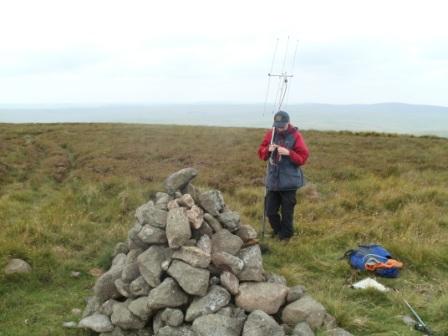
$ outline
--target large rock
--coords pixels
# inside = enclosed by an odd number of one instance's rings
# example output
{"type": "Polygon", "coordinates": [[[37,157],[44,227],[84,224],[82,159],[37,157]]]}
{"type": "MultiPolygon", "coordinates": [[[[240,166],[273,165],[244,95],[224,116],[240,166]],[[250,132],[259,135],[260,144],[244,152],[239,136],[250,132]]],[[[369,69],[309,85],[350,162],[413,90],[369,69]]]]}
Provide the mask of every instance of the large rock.
{"type": "Polygon", "coordinates": [[[144,220],[140,223],[142,226],[146,224],[150,225],[157,228],[164,229],[166,226],[167,222],[167,218],[168,212],[164,210],[162,210],[154,206],[148,206],[144,211],[142,215],[143,219],[144,220]]]}
{"type": "Polygon", "coordinates": [[[220,191],[216,190],[211,190],[201,193],[199,196],[199,202],[202,208],[207,212],[213,216],[218,216],[221,211],[223,210],[225,205],[223,197],[220,191]]]}
{"type": "Polygon", "coordinates": [[[163,210],[167,210],[167,205],[172,199],[172,197],[166,193],[161,192],[157,192],[155,196],[156,197],[155,202],[155,206],[160,209],[163,210]]]}
{"type": "Polygon", "coordinates": [[[146,226],[145,224],[137,235],[138,238],[145,243],[150,244],[163,244],[167,242],[167,239],[165,231],[159,228],[154,227],[148,224],[146,226]]]}
{"type": "Polygon", "coordinates": [[[192,246],[183,246],[178,250],[173,252],[172,258],[181,260],[189,264],[194,267],[207,268],[210,263],[211,259],[210,254],[205,253],[203,250],[198,247],[192,246]]]}
{"type": "Polygon", "coordinates": [[[203,218],[203,213],[202,209],[195,205],[194,204],[191,208],[186,211],[187,216],[192,227],[192,228],[196,229],[200,229],[203,224],[204,219],[203,218]]]}
{"type": "Polygon", "coordinates": [[[190,239],[191,235],[191,230],[188,217],[187,216],[185,208],[175,208],[169,210],[168,214],[166,230],[166,234],[168,241],[169,247],[175,249],[180,247],[186,243],[190,239]]]}
{"type": "Polygon", "coordinates": [[[131,313],[138,317],[143,321],[147,321],[151,316],[154,312],[148,305],[148,298],[146,297],[141,297],[129,303],[128,308],[131,313]]]}
{"type": "Polygon", "coordinates": [[[91,296],[86,298],[86,306],[82,314],[82,318],[84,318],[93,314],[99,309],[102,303],[97,296],[91,296]]]}
{"type": "Polygon", "coordinates": [[[205,253],[209,255],[211,255],[212,251],[212,243],[210,237],[207,235],[202,235],[197,242],[197,246],[205,253]]]}
{"type": "Polygon", "coordinates": [[[128,283],[136,279],[140,274],[140,272],[138,266],[137,257],[142,253],[142,249],[134,249],[128,252],[126,260],[122,273],[121,278],[123,281],[128,283]]]}
{"type": "Polygon", "coordinates": [[[291,287],[289,290],[289,292],[287,298],[287,303],[291,303],[292,302],[298,300],[304,296],[306,292],[305,287],[304,287],[300,285],[296,285],[298,286],[291,287]]]}
{"type": "Polygon", "coordinates": [[[235,303],[240,307],[247,311],[251,312],[255,310],[261,310],[270,315],[275,314],[284,303],[289,289],[285,286],[279,284],[262,282],[254,283],[246,282],[239,285],[239,293],[235,298],[235,303]]]}
{"type": "Polygon", "coordinates": [[[237,295],[239,291],[239,280],[233,273],[226,271],[225,271],[221,273],[220,278],[221,285],[225,288],[233,295],[237,295]]]}
{"type": "Polygon", "coordinates": [[[212,253],[222,252],[226,252],[233,255],[237,254],[241,248],[243,244],[243,242],[238,236],[234,235],[226,229],[223,229],[213,234],[212,239],[212,253]]]}
{"type": "Polygon", "coordinates": [[[177,191],[186,187],[190,181],[196,177],[198,173],[196,169],[192,168],[185,168],[174,173],[167,178],[164,183],[165,188],[166,192],[170,195],[174,195],[177,191]]]}
{"type": "Polygon", "coordinates": [[[113,312],[111,316],[111,320],[113,324],[123,329],[129,330],[130,329],[142,329],[146,323],[136,316],[130,311],[125,303],[121,303],[113,306],[113,312]]]}
{"type": "Polygon", "coordinates": [[[189,209],[193,207],[195,204],[195,203],[191,195],[187,194],[183,194],[180,198],[177,199],[177,202],[180,206],[185,207],[189,209]]]}
{"type": "Polygon", "coordinates": [[[129,283],[124,282],[120,277],[119,279],[115,280],[115,282],[114,283],[117,289],[121,296],[128,297],[130,296],[129,287],[129,283]]]}
{"type": "Polygon", "coordinates": [[[240,226],[240,215],[236,212],[228,210],[226,210],[218,215],[218,219],[224,228],[228,229],[229,231],[234,232],[238,230],[240,226]]]}
{"type": "Polygon", "coordinates": [[[219,314],[208,314],[200,317],[194,320],[192,327],[195,332],[200,336],[209,336],[213,335],[218,336],[240,336],[241,334],[243,323],[241,320],[223,315],[219,314]]]}
{"type": "Polygon", "coordinates": [[[234,274],[239,274],[243,269],[245,265],[243,260],[229,253],[225,252],[217,252],[212,254],[212,261],[213,263],[219,270],[232,272],[234,274]]]}
{"type": "Polygon", "coordinates": [[[10,260],[4,270],[5,275],[6,274],[23,273],[30,273],[32,270],[31,266],[25,261],[24,260],[15,258],[10,260]]]}
{"type": "Polygon", "coordinates": [[[150,201],[138,207],[135,212],[135,218],[136,218],[138,223],[141,225],[143,224],[145,220],[144,218],[144,214],[149,208],[154,207],[154,202],[152,201],[150,201]]]}
{"type": "Polygon", "coordinates": [[[324,307],[310,296],[305,296],[300,299],[291,303],[284,308],[282,314],[282,321],[290,325],[295,325],[301,321],[305,321],[309,324],[312,329],[316,329],[323,325],[324,319],[326,315],[326,311],[324,307]]]}
{"type": "Polygon", "coordinates": [[[285,336],[285,333],[282,327],[270,316],[264,312],[260,310],[254,310],[248,317],[244,325],[243,332],[242,336],[285,336]]]}
{"type": "Polygon", "coordinates": [[[164,308],[175,308],[183,305],[188,302],[188,296],[182,290],[176,282],[171,278],[167,278],[158,286],[150,291],[148,298],[148,307],[151,309],[156,310],[164,308]]]}
{"type": "Polygon", "coordinates": [[[86,328],[94,331],[99,333],[104,332],[109,332],[113,330],[114,328],[109,317],[105,315],[101,314],[94,314],[92,315],[84,318],[79,322],[78,327],[81,328],[86,328]]]}
{"type": "Polygon", "coordinates": [[[112,299],[105,301],[98,309],[98,313],[103,314],[109,316],[111,316],[113,312],[113,307],[115,304],[119,304],[120,302],[113,299],[112,299]]]}
{"type": "Polygon", "coordinates": [[[161,246],[153,245],[144,252],[138,256],[137,260],[140,273],[151,287],[155,287],[160,284],[161,278],[162,268],[161,266],[162,262],[170,258],[171,251],[167,248],[161,246]]]}
{"type": "Polygon", "coordinates": [[[258,238],[257,237],[257,232],[252,226],[244,224],[241,224],[237,232],[236,233],[243,241],[244,242],[258,238]]]}
{"type": "Polygon", "coordinates": [[[212,286],[206,295],[200,298],[196,298],[187,309],[186,314],[185,320],[190,322],[200,316],[217,312],[220,309],[225,306],[230,302],[231,296],[227,290],[220,286],[212,286]]]}
{"type": "Polygon", "coordinates": [[[129,292],[131,296],[136,297],[149,295],[148,294],[151,288],[144,278],[143,276],[140,276],[130,283],[129,288],[129,292]]]}
{"type": "Polygon", "coordinates": [[[115,281],[121,278],[122,271],[124,266],[122,265],[112,266],[111,269],[99,277],[95,284],[94,289],[95,296],[99,299],[100,303],[112,298],[116,298],[120,296],[120,294],[117,289],[115,285],[115,281]]]}
{"type": "Polygon", "coordinates": [[[197,336],[197,334],[188,326],[173,327],[168,325],[163,327],[159,329],[158,333],[155,335],[160,336],[197,336]]]}
{"type": "Polygon", "coordinates": [[[213,230],[215,232],[222,230],[222,226],[218,220],[211,215],[207,213],[205,213],[203,217],[204,219],[209,225],[213,230]]]}
{"type": "Polygon", "coordinates": [[[188,264],[178,260],[173,260],[168,270],[168,274],[170,274],[179,284],[184,291],[191,295],[197,295],[202,296],[206,294],[208,286],[210,274],[208,270],[196,268],[188,264]]]}
{"type": "Polygon", "coordinates": [[[307,322],[299,322],[294,328],[292,334],[292,336],[313,336],[315,335],[311,328],[310,327],[307,322]]]}
{"type": "Polygon", "coordinates": [[[182,311],[183,310],[177,309],[167,308],[162,312],[161,316],[161,320],[168,325],[172,327],[177,327],[181,325],[183,323],[184,319],[184,315],[182,311]]]}
{"type": "Polygon", "coordinates": [[[242,271],[237,275],[240,281],[264,281],[264,277],[263,262],[260,248],[258,244],[246,248],[241,250],[237,255],[244,263],[244,267],[242,271]]]}

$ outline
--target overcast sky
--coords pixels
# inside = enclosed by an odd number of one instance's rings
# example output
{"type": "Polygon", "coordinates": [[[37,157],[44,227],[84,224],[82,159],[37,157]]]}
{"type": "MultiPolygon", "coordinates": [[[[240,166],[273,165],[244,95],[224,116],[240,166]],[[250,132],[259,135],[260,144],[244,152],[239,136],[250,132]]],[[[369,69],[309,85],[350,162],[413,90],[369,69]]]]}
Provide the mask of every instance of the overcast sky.
{"type": "Polygon", "coordinates": [[[97,103],[183,103],[206,102],[243,103],[264,102],[269,72],[277,38],[281,38],[277,54],[277,68],[281,68],[287,37],[290,36],[287,70],[294,72],[289,94],[289,103],[311,102],[322,103],[362,103],[395,102],[448,105],[448,1],[372,0],[254,1],[236,0],[214,1],[181,0],[177,1],[51,0],[27,1],[0,1],[0,104],[97,103]],[[291,70],[293,52],[297,38],[299,42],[295,67],[291,70]]]}

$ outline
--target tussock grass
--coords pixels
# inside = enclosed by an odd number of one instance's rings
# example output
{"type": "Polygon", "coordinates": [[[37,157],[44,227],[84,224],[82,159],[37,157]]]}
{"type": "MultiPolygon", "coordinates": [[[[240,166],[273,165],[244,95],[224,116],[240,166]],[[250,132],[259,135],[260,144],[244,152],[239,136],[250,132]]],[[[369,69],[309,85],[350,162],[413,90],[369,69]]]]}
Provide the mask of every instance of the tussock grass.
{"type": "MultiPolygon", "coordinates": [[[[95,280],[88,272],[93,267],[107,268],[110,262],[110,254],[116,242],[124,240],[133,220],[133,210],[162,188],[162,182],[169,173],[192,165],[201,172],[195,183],[201,187],[221,189],[229,206],[240,213],[243,221],[260,229],[263,205],[265,164],[257,159],[256,150],[263,136],[263,130],[236,128],[102,124],[2,125],[0,132],[0,269],[12,257],[23,258],[33,266],[33,273],[25,276],[0,276],[0,335],[88,335],[82,331],[62,330],[62,322],[76,319],[71,314],[71,308],[82,308],[95,280]],[[82,271],[80,279],[70,278],[70,271],[82,271]]],[[[304,135],[311,150],[311,157],[305,169],[308,185],[299,192],[295,217],[296,235],[287,246],[266,237],[266,243],[272,251],[264,257],[265,268],[284,275],[291,285],[302,284],[335,315],[340,325],[356,335],[419,335],[403,324],[399,316],[409,313],[400,299],[404,296],[438,334],[448,333],[448,243],[448,169],[448,140],[434,137],[418,137],[371,133],[305,131],[304,135]],[[369,241],[381,243],[406,264],[399,279],[380,279],[381,283],[400,290],[384,294],[373,291],[356,291],[349,288],[345,280],[351,275],[347,263],[338,259],[348,249],[369,241]]]]}

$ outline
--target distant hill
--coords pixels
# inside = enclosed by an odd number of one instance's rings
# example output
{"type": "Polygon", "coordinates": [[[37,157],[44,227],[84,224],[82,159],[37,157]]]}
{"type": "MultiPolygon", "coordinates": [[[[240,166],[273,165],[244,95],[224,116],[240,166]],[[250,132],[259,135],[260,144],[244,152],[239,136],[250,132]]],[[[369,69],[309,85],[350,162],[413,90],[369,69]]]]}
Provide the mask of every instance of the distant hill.
{"type": "MultiPolygon", "coordinates": [[[[113,122],[136,123],[202,125],[270,128],[272,117],[273,107],[262,104],[234,104],[200,103],[193,104],[103,105],[46,105],[24,106],[16,105],[0,106],[0,122],[15,123],[22,123],[35,122],[41,123],[64,122],[113,122]]],[[[407,133],[417,135],[434,135],[448,137],[448,107],[428,105],[418,105],[399,103],[357,104],[340,105],[308,103],[304,104],[292,104],[283,108],[291,114],[292,121],[302,129],[366,131],[400,133],[407,133]]]]}

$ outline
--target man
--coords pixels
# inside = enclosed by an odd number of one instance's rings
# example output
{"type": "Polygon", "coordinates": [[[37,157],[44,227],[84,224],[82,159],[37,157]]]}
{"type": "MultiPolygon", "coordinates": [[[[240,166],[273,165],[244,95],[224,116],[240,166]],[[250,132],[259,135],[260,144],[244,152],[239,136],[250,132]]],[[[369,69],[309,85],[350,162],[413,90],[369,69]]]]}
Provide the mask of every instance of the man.
{"type": "Polygon", "coordinates": [[[284,111],[280,111],[275,114],[273,128],[266,133],[258,151],[260,159],[269,161],[267,170],[266,183],[267,192],[265,202],[265,210],[273,231],[273,235],[282,240],[288,241],[293,235],[293,223],[294,207],[296,204],[296,190],[304,185],[304,177],[300,166],[304,165],[308,158],[309,152],[300,132],[290,124],[290,119],[288,114],[284,111]]]}

